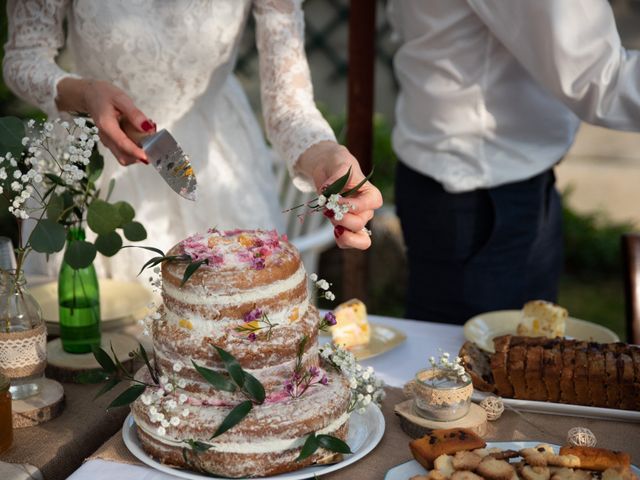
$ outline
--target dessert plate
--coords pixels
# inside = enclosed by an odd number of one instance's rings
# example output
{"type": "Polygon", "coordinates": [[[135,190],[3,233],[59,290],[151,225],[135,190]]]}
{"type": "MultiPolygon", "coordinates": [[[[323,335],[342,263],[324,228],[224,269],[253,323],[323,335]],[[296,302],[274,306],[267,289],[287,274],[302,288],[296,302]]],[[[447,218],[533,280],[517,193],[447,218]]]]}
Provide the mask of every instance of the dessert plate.
{"type": "MultiPolygon", "coordinates": [[[[418,462],[414,459],[391,468],[384,477],[385,480],[407,480],[416,475],[425,475],[427,472],[425,468],[421,466],[418,462]]],[[[534,447],[542,443],[547,443],[540,441],[536,442],[528,441],[521,441],[517,442],[487,442],[487,447],[490,448],[496,447],[505,450],[521,450],[519,449],[534,447]]],[[[640,469],[632,464],[631,470],[637,475],[640,474],[640,469]]],[[[555,445],[552,445],[554,451],[558,451],[559,447],[555,445]]]]}
{"type": "MultiPolygon", "coordinates": [[[[364,413],[360,414],[355,412],[350,416],[347,442],[354,453],[337,464],[309,467],[293,472],[267,477],[270,480],[299,480],[308,479],[341,469],[359,460],[371,452],[380,441],[383,435],[385,427],[385,422],[380,408],[370,403],[364,413]]],[[[136,425],[130,413],[125,420],[122,430],[124,443],[134,456],[147,465],[160,471],[182,478],[193,480],[223,480],[219,477],[215,477],[201,473],[174,468],[160,463],[147,454],[142,448],[138,438],[136,425]]]]}
{"type": "MultiPolygon", "coordinates": [[[[140,283],[136,282],[119,281],[110,279],[99,279],[101,320],[103,329],[107,330],[120,327],[140,319],[147,315],[147,305],[152,301],[152,293],[140,283]]],[[[33,287],[30,291],[42,308],[43,317],[47,324],[48,334],[59,334],[59,322],[57,290],[57,283],[55,281],[33,287]]]]}
{"type": "MultiPolygon", "coordinates": [[[[466,339],[475,343],[481,348],[489,352],[494,352],[493,339],[498,336],[509,334],[516,334],[517,326],[521,322],[522,314],[520,310],[503,310],[484,313],[471,318],[464,324],[464,335],[466,339]]],[[[598,324],[570,317],[566,321],[566,337],[586,341],[593,341],[601,343],[619,342],[619,337],[611,330],[598,324]]]]}
{"type": "MultiPolygon", "coordinates": [[[[406,335],[398,329],[393,327],[373,323],[370,324],[371,332],[371,337],[369,343],[365,345],[360,345],[347,349],[353,353],[357,360],[360,361],[378,356],[386,352],[395,348],[401,344],[406,340],[406,335]]],[[[324,337],[330,337],[330,333],[324,331],[320,334],[324,337]]]]}

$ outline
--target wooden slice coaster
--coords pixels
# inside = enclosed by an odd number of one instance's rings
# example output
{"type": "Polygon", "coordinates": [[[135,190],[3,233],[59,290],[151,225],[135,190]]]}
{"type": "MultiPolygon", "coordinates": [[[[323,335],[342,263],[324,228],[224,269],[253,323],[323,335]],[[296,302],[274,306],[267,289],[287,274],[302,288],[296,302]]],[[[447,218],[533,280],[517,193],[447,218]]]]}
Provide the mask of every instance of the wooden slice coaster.
{"type": "MultiPolygon", "coordinates": [[[[92,353],[77,354],[73,354],[65,352],[62,347],[61,338],[50,341],[47,345],[47,362],[46,375],[62,382],[77,383],[76,377],[80,373],[92,371],[100,371],[101,368],[92,353]]],[[[111,347],[112,345],[118,359],[127,369],[133,367],[133,362],[128,353],[138,348],[138,343],[135,338],[121,334],[106,332],[102,332],[101,347],[112,356],[111,347]]]]}
{"type": "Polygon", "coordinates": [[[60,415],[64,408],[64,390],[62,385],[56,381],[44,377],[41,381],[41,391],[36,395],[19,400],[12,400],[12,421],[14,429],[34,426],[50,420],[60,415]]]}
{"type": "Polygon", "coordinates": [[[445,422],[429,420],[419,416],[415,411],[413,398],[395,405],[395,412],[400,419],[402,429],[413,438],[418,438],[430,433],[432,430],[439,429],[462,428],[468,428],[481,436],[485,435],[487,430],[487,418],[485,410],[477,404],[472,403],[468,414],[464,417],[458,420],[445,422]]]}

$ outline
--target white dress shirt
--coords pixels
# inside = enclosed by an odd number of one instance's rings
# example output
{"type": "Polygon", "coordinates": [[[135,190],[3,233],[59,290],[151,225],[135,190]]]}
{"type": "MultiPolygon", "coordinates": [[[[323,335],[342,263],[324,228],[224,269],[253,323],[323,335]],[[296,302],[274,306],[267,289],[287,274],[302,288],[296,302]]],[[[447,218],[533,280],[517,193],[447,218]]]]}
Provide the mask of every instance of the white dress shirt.
{"type": "Polygon", "coordinates": [[[400,88],[396,109],[397,119],[393,134],[394,148],[403,162],[413,169],[437,180],[450,192],[463,192],[527,179],[550,168],[563,157],[571,145],[580,121],[621,130],[640,130],[640,52],[622,48],[611,8],[606,0],[391,0],[389,6],[391,22],[403,43],[395,55],[394,65],[400,88]]]}

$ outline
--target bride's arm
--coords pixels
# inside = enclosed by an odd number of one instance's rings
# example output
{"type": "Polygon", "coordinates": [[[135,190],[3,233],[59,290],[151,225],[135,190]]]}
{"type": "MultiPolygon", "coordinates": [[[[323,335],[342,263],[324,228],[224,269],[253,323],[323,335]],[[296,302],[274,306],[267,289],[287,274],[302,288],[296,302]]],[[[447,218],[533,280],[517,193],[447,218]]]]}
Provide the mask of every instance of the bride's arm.
{"type": "Polygon", "coordinates": [[[62,111],[88,113],[99,128],[102,143],[110,149],[121,164],[125,165],[141,161],[146,162],[146,154],[125,135],[119,124],[120,117],[124,116],[141,131],[149,131],[154,128],[143,113],[136,108],[131,100],[123,91],[107,82],[81,78],[62,69],[55,63],[55,58],[64,44],[63,21],[69,7],[69,0],[8,0],[7,11],[9,21],[8,36],[3,63],[3,72],[5,83],[17,95],[27,102],[37,106],[52,118],[58,117],[62,111]]]}
{"type": "MultiPolygon", "coordinates": [[[[357,161],[346,149],[338,144],[330,127],[317,109],[314,101],[309,69],[304,50],[304,19],[301,7],[301,0],[254,0],[254,13],[256,20],[257,45],[260,56],[260,67],[262,106],[267,135],[276,150],[287,162],[296,185],[303,190],[320,192],[322,187],[331,183],[352,168],[351,179],[347,188],[357,185],[364,177],[357,161]]],[[[369,236],[362,229],[373,216],[373,211],[383,203],[380,192],[368,182],[361,189],[359,194],[348,199],[355,208],[339,222],[333,219],[337,244],[342,247],[368,248],[370,244],[369,236]]]]}

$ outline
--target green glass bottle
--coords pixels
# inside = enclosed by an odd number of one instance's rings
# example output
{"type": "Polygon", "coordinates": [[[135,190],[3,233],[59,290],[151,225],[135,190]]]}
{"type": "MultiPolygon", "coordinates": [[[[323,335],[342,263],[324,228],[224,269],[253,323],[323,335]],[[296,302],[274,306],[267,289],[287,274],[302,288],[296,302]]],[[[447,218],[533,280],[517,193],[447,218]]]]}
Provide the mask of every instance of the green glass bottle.
{"type": "MultiPolygon", "coordinates": [[[[91,352],[93,346],[99,346],[101,337],[100,326],[100,310],[99,287],[96,273],[93,264],[88,267],[76,270],[63,261],[60,270],[58,284],[58,292],[60,335],[64,351],[71,353],[86,353],[91,352]]],[[[67,248],[73,241],[85,239],[85,234],[82,228],[71,227],[67,239],[67,248]]]]}

